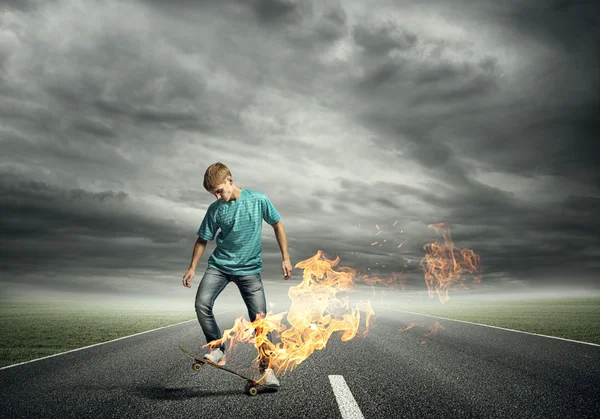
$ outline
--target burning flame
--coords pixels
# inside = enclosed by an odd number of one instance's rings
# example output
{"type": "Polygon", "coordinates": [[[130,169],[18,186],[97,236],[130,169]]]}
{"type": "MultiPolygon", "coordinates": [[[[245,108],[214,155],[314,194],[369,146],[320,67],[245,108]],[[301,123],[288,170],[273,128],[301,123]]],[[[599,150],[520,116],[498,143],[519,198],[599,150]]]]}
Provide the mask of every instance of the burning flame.
{"type": "Polygon", "coordinates": [[[407,281],[407,274],[403,271],[401,272],[392,272],[390,276],[381,278],[376,274],[370,275],[368,274],[360,275],[360,278],[365,284],[373,286],[378,284],[386,286],[390,289],[397,287],[404,289],[407,281]]]}
{"type": "Polygon", "coordinates": [[[409,323],[409,324],[406,328],[398,330],[401,332],[407,331],[407,330],[411,329],[416,326],[420,326],[424,328],[430,332],[424,334],[421,341],[421,344],[425,344],[430,337],[436,335],[443,327],[440,322],[436,320],[431,328],[427,327],[426,327],[424,323],[409,323]]]}
{"type": "Polygon", "coordinates": [[[316,255],[296,264],[295,267],[304,269],[302,282],[298,285],[290,287],[288,294],[292,301],[289,311],[276,314],[259,315],[252,324],[242,316],[236,319],[232,328],[225,331],[222,338],[208,343],[204,346],[217,347],[228,341],[227,354],[239,343],[252,343],[258,349],[258,356],[254,361],[254,366],[268,362],[268,368],[272,368],[278,376],[292,370],[315,351],[324,349],[331,335],[336,332],[341,332],[341,341],[352,340],[358,333],[360,325],[364,324],[364,334],[369,329],[374,312],[371,306],[371,301],[360,301],[352,307],[348,296],[339,299],[337,294],[351,289],[354,285],[355,269],[341,267],[337,270],[332,269],[340,262],[339,256],[334,260],[323,257],[323,252],[319,250],[316,255]],[[268,339],[269,332],[272,337],[279,337],[281,341],[276,344],[268,339]],[[287,312],[287,318],[284,324],[284,317],[287,312]]]}
{"type": "MultiPolygon", "coordinates": [[[[458,287],[467,288],[464,282],[463,275],[467,273],[473,274],[474,272],[481,273],[481,265],[479,256],[469,249],[459,249],[455,247],[450,235],[449,226],[445,223],[430,224],[429,228],[434,228],[437,232],[442,234],[444,240],[444,244],[437,242],[428,243],[423,246],[426,254],[422,259],[420,264],[425,273],[425,281],[428,287],[430,298],[435,290],[441,302],[444,303],[449,299],[448,291],[451,286],[458,284],[458,287]]],[[[480,276],[476,276],[474,282],[478,284],[481,280],[480,276]]]]}

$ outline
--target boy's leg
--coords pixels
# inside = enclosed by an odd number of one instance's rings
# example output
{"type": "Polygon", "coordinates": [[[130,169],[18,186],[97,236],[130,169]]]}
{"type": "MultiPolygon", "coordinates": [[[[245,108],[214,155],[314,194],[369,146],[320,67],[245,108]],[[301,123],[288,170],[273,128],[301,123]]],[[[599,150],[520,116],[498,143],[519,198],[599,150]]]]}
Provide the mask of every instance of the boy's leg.
{"type": "MultiPolygon", "coordinates": [[[[251,275],[239,276],[235,277],[234,281],[238,287],[247,308],[250,321],[256,320],[258,314],[261,313],[266,316],[267,311],[265,294],[261,276],[260,274],[253,274],[251,275]]],[[[269,365],[268,355],[263,350],[259,349],[259,355],[260,359],[259,370],[262,374],[269,365]]],[[[268,332],[266,336],[268,340],[272,343],[271,332],[268,332]]],[[[257,329],[256,334],[261,333],[257,329]]]]}
{"type": "MultiPolygon", "coordinates": [[[[195,303],[195,309],[198,320],[205,335],[207,343],[222,338],[221,333],[213,314],[213,308],[216,297],[222,292],[229,282],[228,276],[214,268],[209,267],[206,271],[199,285],[196,296],[195,303]]],[[[223,352],[225,349],[222,344],[220,348],[223,352]]]]}

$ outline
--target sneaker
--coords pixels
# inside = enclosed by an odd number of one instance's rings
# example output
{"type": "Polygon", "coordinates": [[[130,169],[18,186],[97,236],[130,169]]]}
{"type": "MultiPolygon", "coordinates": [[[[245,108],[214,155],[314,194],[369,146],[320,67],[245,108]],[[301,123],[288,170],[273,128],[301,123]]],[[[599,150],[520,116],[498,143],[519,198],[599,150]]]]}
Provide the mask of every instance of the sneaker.
{"type": "Polygon", "coordinates": [[[218,348],[213,350],[209,353],[204,355],[203,358],[215,364],[217,364],[223,359],[224,355],[225,355],[221,349],[218,348]]]}
{"type": "Polygon", "coordinates": [[[280,384],[272,369],[271,370],[270,368],[265,370],[263,377],[259,380],[259,384],[267,386],[270,386],[279,387],[280,384]]]}

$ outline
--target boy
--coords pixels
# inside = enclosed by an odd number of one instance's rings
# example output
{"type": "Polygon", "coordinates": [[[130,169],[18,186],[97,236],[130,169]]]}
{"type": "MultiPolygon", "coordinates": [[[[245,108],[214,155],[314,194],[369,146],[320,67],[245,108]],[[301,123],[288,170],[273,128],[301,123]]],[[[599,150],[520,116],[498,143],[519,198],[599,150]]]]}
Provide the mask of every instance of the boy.
{"type": "MultiPolygon", "coordinates": [[[[227,166],[218,161],[208,167],[204,176],[204,188],[218,199],[210,205],[198,230],[191,263],[183,278],[183,286],[190,288],[197,264],[203,253],[208,240],[212,240],[216,237],[216,247],[208,261],[208,267],[201,281],[196,295],[195,308],[198,320],[208,342],[222,338],[221,333],[213,314],[213,306],[216,298],[230,282],[234,282],[238,287],[247,309],[250,321],[254,321],[259,313],[267,314],[265,294],[261,277],[262,267],[262,252],[261,233],[263,219],[272,226],[282,254],[282,269],[285,280],[291,277],[292,266],[288,251],[286,234],[278,212],[264,193],[241,188],[236,185],[227,166]],[[222,230],[216,235],[218,228],[222,230]]],[[[279,382],[272,369],[268,368],[268,359],[264,358],[263,352],[259,350],[260,362],[260,370],[265,384],[279,386],[279,382]]],[[[213,363],[219,363],[224,356],[224,345],[203,356],[213,363]]]]}

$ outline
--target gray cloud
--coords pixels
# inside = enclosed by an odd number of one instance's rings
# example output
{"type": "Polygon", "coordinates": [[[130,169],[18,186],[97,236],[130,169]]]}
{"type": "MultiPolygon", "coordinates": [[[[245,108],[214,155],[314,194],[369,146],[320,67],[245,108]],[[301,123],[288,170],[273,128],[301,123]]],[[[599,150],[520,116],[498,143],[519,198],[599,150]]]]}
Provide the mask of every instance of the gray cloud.
{"type": "MultiPolygon", "coordinates": [[[[405,270],[415,287],[425,287],[419,265],[425,243],[442,239],[427,225],[448,221],[456,247],[472,249],[481,256],[488,284],[555,281],[597,283],[599,186],[596,112],[598,103],[597,5],[559,2],[542,9],[537,2],[506,2],[474,5],[463,1],[421,3],[415,2],[317,2],[232,0],[219,2],[188,1],[5,3],[0,12],[0,142],[2,285],[117,292],[163,293],[177,285],[190,259],[195,233],[212,198],[202,187],[203,170],[216,160],[228,163],[239,186],[267,193],[282,215],[294,264],[322,250],[342,258],[340,265],[387,274],[405,270]]],[[[271,229],[265,225],[263,258],[267,280],[280,278],[280,252],[271,229]]]]}
{"type": "Polygon", "coordinates": [[[394,50],[407,50],[413,47],[417,41],[417,36],[409,31],[401,28],[393,22],[388,21],[386,22],[376,23],[370,26],[360,24],[355,27],[353,31],[353,37],[356,45],[362,48],[364,54],[371,57],[378,55],[384,55],[394,50]]]}
{"type": "Polygon", "coordinates": [[[253,10],[260,22],[269,24],[277,22],[294,23],[302,19],[303,9],[306,10],[306,5],[311,3],[295,0],[256,0],[252,2],[253,10]]]}

